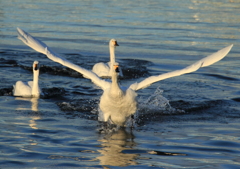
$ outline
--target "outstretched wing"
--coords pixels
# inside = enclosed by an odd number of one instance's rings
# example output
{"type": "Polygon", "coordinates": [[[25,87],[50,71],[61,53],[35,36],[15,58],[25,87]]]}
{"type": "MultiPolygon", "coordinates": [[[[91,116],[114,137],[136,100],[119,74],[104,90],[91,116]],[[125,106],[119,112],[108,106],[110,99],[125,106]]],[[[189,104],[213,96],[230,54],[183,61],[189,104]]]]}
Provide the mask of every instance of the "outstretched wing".
{"type": "Polygon", "coordinates": [[[56,53],[50,49],[47,45],[36,38],[32,36],[26,32],[19,28],[17,28],[18,34],[18,38],[22,41],[28,46],[37,51],[44,54],[51,60],[55,62],[57,62],[78,72],[84,75],[85,78],[88,78],[92,80],[92,82],[103,89],[108,88],[110,85],[110,83],[106,81],[99,78],[96,74],[91,71],[85,69],[79,66],[72,63],[66,59],[62,57],[57,53],[56,53]]]}
{"type": "Polygon", "coordinates": [[[185,68],[180,70],[177,70],[172,72],[166,73],[156,76],[152,76],[147,78],[139,83],[135,83],[128,87],[136,91],[137,90],[145,88],[156,82],[161,81],[161,80],[184,74],[193,72],[197,70],[201,67],[205,67],[213,64],[217,62],[223,58],[228,54],[231,49],[233,45],[231,45],[229,46],[224,48],[220,50],[215,53],[204,58],[185,68]]]}

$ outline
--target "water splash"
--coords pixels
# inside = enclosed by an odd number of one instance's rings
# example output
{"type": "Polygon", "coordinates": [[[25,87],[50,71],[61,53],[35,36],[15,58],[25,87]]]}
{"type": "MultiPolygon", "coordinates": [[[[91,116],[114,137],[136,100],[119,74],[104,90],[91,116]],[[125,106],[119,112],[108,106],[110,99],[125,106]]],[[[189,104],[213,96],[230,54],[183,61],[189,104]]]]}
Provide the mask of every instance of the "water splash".
{"type": "Polygon", "coordinates": [[[146,124],[144,123],[149,122],[153,120],[159,120],[164,115],[170,115],[174,114],[185,113],[185,111],[183,110],[176,109],[171,106],[168,99],[163,96],[163,90],[160,89],[160,87],[157,87],[157,88],[153,94],[151,95],[145,100],[141,98],[139,100],[138,112],[136,113],[135,122],[139,125],[146,124]]]}
{"type": "Polygon", "coordinates": [[[160,89],[160,87],[157,87],[157,88],[153,94],[151,95],[145,100],[141,98],[139,100],[139,111],[145,110],[146,111],[164,111],[164,113],[167,109],[169,114],[169,110],[171,110],[173,109],[170,104],[168,99],[163,96],[163,90],[160,89]]]}

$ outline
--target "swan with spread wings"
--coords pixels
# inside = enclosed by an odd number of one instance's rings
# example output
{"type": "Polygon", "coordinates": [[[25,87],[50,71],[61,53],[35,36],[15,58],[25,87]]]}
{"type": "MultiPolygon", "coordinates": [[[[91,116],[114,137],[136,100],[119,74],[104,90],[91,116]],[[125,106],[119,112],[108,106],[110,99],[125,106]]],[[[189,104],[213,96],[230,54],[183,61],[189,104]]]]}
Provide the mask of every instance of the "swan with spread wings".
{"type": "Polygon", "coordinates": [[[59,63],[76,71],[82,74],[89,79],[103,90],[103,93],[100,99],[99,107],[101,112],[103,116],[100,120],[105,122],[109,122],[116,125],[121,126],[125,126],[126,121],[137,111],[137,103],[136,99],[137,95],[136,91],[147,87],[154,83],[171,77],[178,76],[198,70],[201,67],[205,67],[211,65],[225,57],[231,49],[233,45],[224,48],[200,60],[185,68],[167,73],[155,76],[151,76],[142,81],[138,83],[137,82],[131,85],[127,88],[123,88],[119,86],[117,77],[119,70],[119,64],[113,64],[112,75],[112,82],[109,82],[100,78],[94,73],[79,66],[72,63],[53,51],[44,43],[17,27],[18,33],[18,38],[24,42],[28,46],[37,51],[46,55],[49,59],[59,63]]]}

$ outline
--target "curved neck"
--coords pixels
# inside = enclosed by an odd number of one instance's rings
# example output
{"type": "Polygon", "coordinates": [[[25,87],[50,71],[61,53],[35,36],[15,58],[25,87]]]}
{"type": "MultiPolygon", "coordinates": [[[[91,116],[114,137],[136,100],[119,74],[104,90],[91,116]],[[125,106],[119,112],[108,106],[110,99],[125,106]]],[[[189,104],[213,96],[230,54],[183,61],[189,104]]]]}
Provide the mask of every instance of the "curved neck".
{"type": "Polygon", "coordinates": [[[33,82],[32,91],[32,95],[35,97],[39,97],[40,93],[40,91],[38,83],[39,74],[39,70],[33,70],[33,82]]]}

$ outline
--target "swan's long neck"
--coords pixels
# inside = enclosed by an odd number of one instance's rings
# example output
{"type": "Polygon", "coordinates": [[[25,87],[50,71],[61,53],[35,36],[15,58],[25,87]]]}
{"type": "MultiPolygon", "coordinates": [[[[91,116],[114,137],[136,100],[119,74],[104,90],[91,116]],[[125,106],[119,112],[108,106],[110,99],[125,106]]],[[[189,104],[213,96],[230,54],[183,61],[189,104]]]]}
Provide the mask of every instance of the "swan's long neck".
{"type": "Polygon", "coordinates": [[[40,91],[38,83],[39,75],[39,69],[37,70],[33,70],[33,82],[32,91],[32,95],[35,97],[39,97],[40,95],[40,91]]]}
{"type": "Polygon", "coordinates": [[[113,70],[113,66],[115,62],[115,47],[111,45],[109,45],[110,55],[110,69],[109,74],[111,74],[111,72],[115,71],[113,70]]]}
{"type": "Polygon", "coordinates": [[[118,79],[117,74],[115,71],[112,76],[112,82],[110,90],[111,96],[115,97],[119,97],[123,96],[123,92],[120,88],[118,83],[118,79]]]}
{"type": "Polygon", "coordinates": [[[110,58],[110,62],[112,66],[115,62],[115,47],[110,45],[109,44],[110,58]]]}

